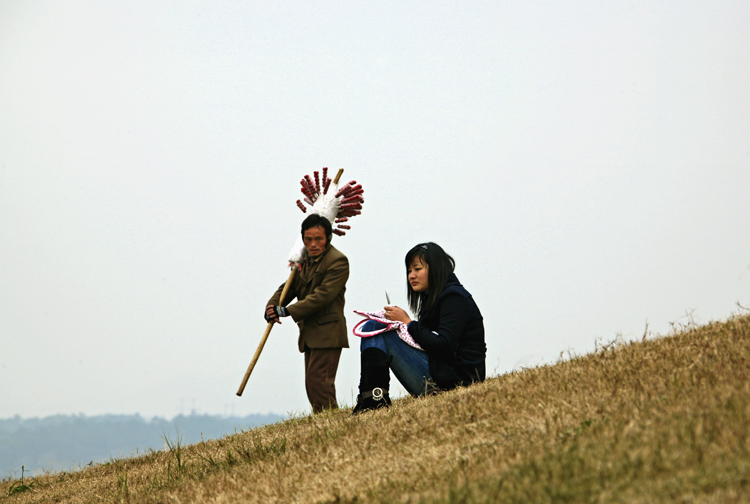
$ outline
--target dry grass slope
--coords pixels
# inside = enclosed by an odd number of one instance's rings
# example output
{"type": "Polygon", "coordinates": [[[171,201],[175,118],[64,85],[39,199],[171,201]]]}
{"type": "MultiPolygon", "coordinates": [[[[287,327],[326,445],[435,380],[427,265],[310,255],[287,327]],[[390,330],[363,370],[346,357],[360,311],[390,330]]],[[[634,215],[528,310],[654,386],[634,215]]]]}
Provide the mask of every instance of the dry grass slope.
{"type": "Polygon", "coordinates": [[[474,386],[423,399],[406,398],[395,402],[391,409],[353,417],[346,410],[301,417],[209,442],[186,446],[172,441],[171,449],[88,468],[77,472],[47,475],[23,482],[31,489],[18,493],[19,480],[0,483],[0,498],[15,503],[60,502],[204,503],[257,502],[342,503],[629,502],[750,502],[750,316],[735,316],[724,322],[698,327],[690,325],[670,335],[640,342],[616,343],[584,356],[575,356],[555,364],[507,374],[474,386]]]}

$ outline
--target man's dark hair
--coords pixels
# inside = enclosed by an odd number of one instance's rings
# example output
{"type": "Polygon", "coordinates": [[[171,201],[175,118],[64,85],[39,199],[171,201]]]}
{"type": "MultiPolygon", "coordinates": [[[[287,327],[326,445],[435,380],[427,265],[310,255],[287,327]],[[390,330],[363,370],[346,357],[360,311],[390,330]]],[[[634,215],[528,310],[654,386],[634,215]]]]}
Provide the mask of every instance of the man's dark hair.
{"type": "Polygon", "coordinates": [[[304,235],[305,231],[311,228],[317,227],[321,227],[323,228],[327,238],[326,244],[330,244],[332,239],[332,226],[329,220],[326,218],[314,213],[305,218],[301,226],[301,234],[304,240],[304,235]]]}
{"type": "Polygon", "coordinates": [[[410,310],[419,318],[425,313],[432,308],[445,287],[449,276],[455,270],[455,260],[438,245],[432,242],[417,244],[406,255],[405,262],[407,273],[407,293],[410,310]],[[424,292],[417,292],[413,290],[408,278],[408,271],[414,259],[418,259],[424,264],[428,266],[428,290],[424,292]]]}

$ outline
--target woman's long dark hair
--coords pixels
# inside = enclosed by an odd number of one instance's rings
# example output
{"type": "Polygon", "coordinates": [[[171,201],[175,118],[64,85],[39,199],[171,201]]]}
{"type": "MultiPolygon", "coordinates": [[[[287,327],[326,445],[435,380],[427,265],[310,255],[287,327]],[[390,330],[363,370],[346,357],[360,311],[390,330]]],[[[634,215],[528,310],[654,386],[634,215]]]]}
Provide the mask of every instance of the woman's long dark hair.
{"type": "Polygon", "coordinates": [[[449,276],[455,270],[455,260],[438,245],[432,242],[417,244],[406,255],[405,262],[407,273],[407,294],[410,310],[420,319],[422,314],[432,308],[445,287],[449,276]],[[417,292],[413,290],[408,280],[408,271],[414,259],[418,259],[424,264],[428,266],[428,290],[424,292],[417,292]]]}

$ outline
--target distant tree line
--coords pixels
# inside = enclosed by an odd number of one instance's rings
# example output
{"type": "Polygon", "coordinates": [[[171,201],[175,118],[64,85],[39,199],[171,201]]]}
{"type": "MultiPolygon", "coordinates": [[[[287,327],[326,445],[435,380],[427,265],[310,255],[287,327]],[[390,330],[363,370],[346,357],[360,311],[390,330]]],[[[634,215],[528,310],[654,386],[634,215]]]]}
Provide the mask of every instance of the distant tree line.
{"type": "Polygon", "coordinates": [[[39,474],[44,471],[53,472],[76,469],[91,463],[100,463],[115,458],[129,457],[152,449],[160,450],[165,448],[165,437],[172,442],[179,440],[182,445],[193,444],[204,440],[220,438],[228,434],[279,421],[285,419],[280,415],[272,414],[241,417],[224,417],[192,414],[178,416],[171,420],[159,418],[147,420],[138,415],[108,415],[88,417],[81,415],[75,416],[59,415],[42,418],[23,419],[17,416],[9,419],[0,419],[0,479],[20,477],[23,465],[27,474],[39,474]]]}

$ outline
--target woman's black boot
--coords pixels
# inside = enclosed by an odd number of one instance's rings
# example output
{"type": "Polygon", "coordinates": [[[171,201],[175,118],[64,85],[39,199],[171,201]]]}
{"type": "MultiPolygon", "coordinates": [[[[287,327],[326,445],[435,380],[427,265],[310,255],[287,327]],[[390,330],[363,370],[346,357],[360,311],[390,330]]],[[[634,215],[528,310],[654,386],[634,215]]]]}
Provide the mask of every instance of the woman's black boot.
{"type": "Polygon", "coordinates": [[[361,352],[361,376],[359,388],[360,393],[357,397],[357,403],[352,412],[354,414],[369,410],[377,409],[391,406],[391,401],[389,395],[389,384],[390,380],[389,361],[387,354],[378,348],[370,347],[361,352]]]}

